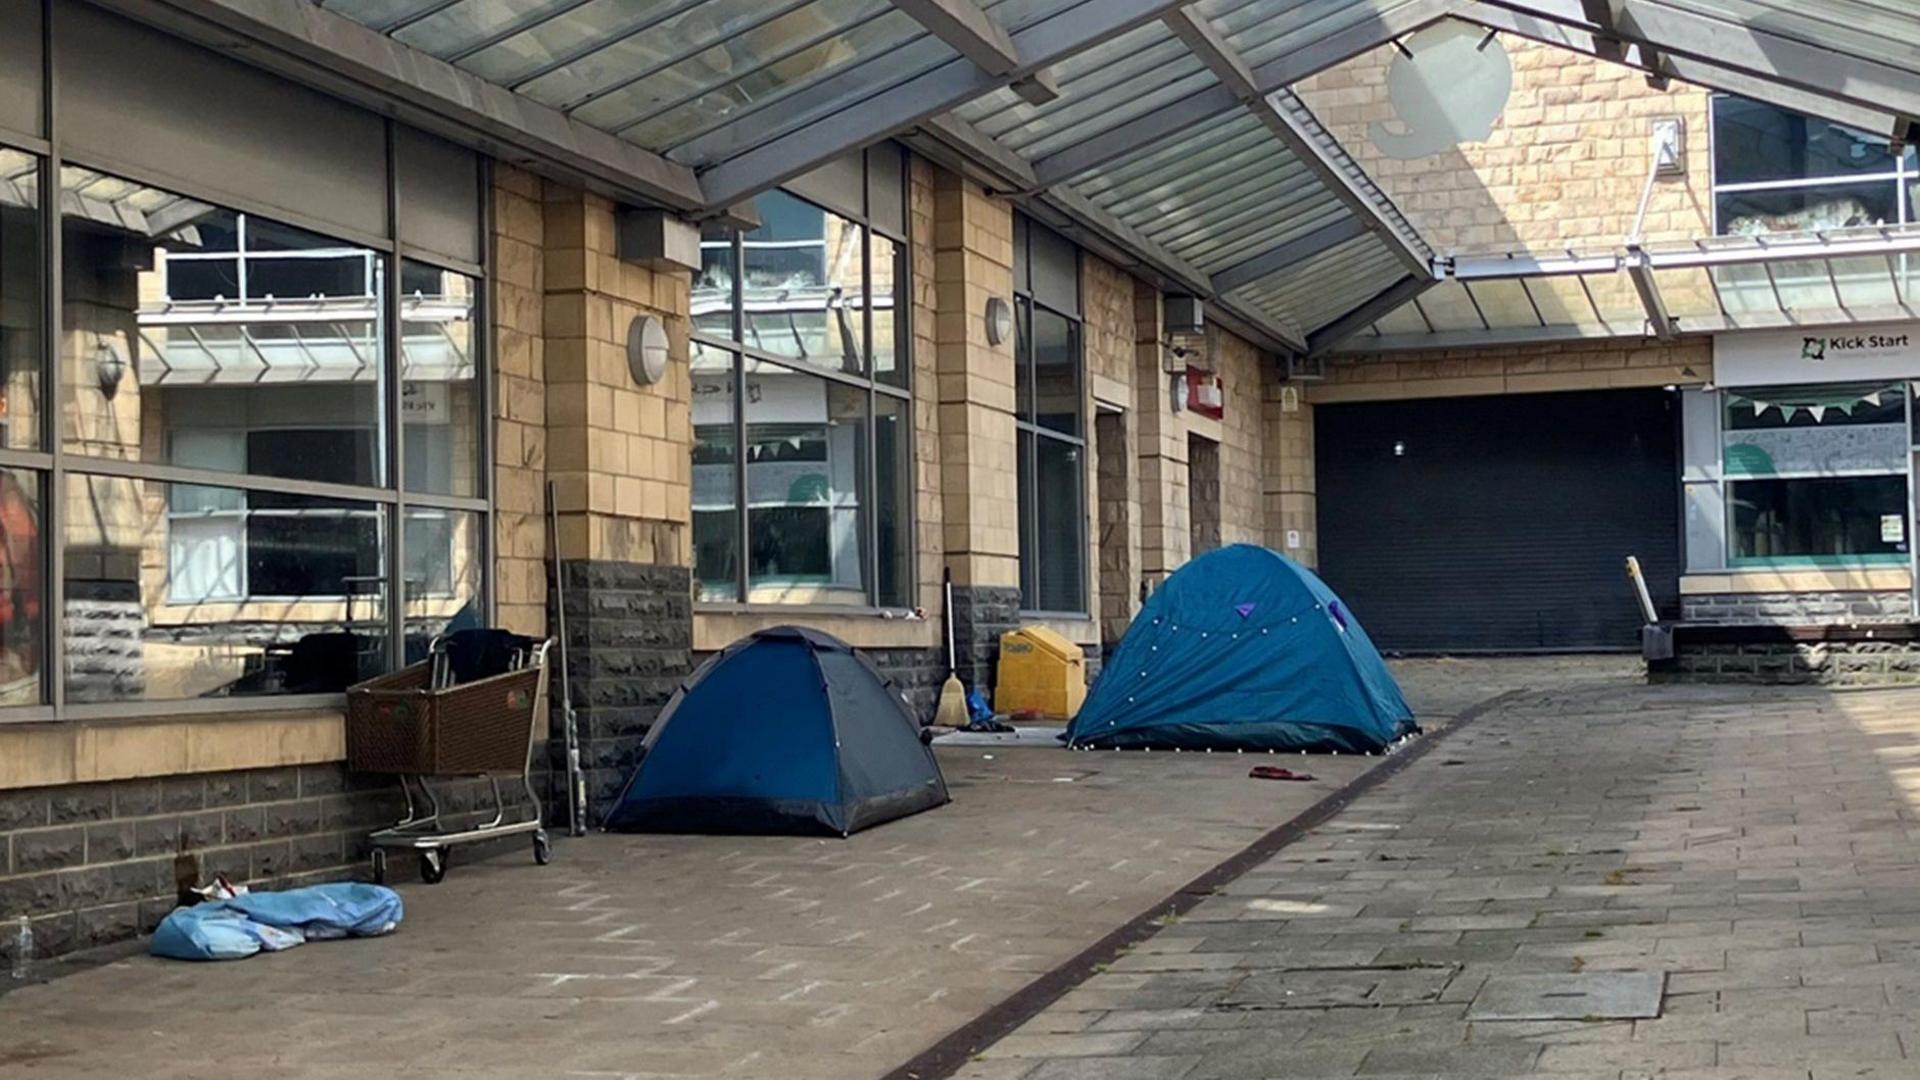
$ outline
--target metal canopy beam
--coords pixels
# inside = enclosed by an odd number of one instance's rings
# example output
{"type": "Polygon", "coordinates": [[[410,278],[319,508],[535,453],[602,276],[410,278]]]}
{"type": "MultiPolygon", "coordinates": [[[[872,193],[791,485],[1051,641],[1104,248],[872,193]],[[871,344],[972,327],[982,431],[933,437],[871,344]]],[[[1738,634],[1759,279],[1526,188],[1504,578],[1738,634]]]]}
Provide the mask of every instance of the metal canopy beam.
{"type": "Polygon", "coordinates": [[[1644,309],[1654,336],[1662,342],[1671,342],[1678,337],[1678,325],[1669,312],[1644,251],[1637,245],[1629,245],[1626,268],[1644,309]]]}
{"type": "Polygon", "coordinates": [[[1481,2],[1463,3],[1455,13],[1460,19],[1542,43],[1670,77],[1688,84],[1764,102],[1792,112],[1815,116],[1846,126],[1882,134],[1896,134],[1904,125],[1891,113],[1764,79],[1691,57],[1657,53],[1630,43],[1609,56],[1602,52],[1604,40],[1593,32],[1481,2]]]}
{"type": "MultiPolygon", "coordinates": [[[[1103,252],[1113,261],[1123,266],[1130,262],[1142,265],[1175,289],[1198,296],[1211,297],[1210,281],[1201,271],[1070,189],[1057,189],[1022,201],[1024,206],[1049,208],[1054,216],[1066,218],[1063,233],[1103,252]]],[[[1214,297],[1214,304],[1231,308],[1239,318],[1275,342],[1293,351],[1306,351],[1306,342],[1268,317],[1241,305],[1214,297]]]]}
{"type": "Polygon", "coordinates": [[[1254,104],[1262,99],[1257,79],[1252,70],[1205,16],[1189,8],[1180,8],[1168,14],[1163,20],[1168,27],[1239,101],[1246,104],[1254,104]]]}
{"type": "Polygon", "coordinates": [[[1619,63],[1624,61],[1624,55],[1629,48],[1636,48],[1645,60],[1649,83],[1657,89],[1667,90],[1667,78],[1659,68],[1660,54],[1645,46],[1630,46],[1619,37],[1615,28],[1620,20],[1620,12],[1615,0],[1582,0],[1582,6],[1587,19],[1600,31],[1593,37],[1597,58],[1619,63]]]}
{"type": "Polygon", "coordinates": [[[1438,283],[1434,277],[1410,274],[1357,307],[1309,336],[1306,351],[1310,357],[1323,355],[1393,311],[1414,299],[1438,283]]]}
{"type": "Polygon", "coordinates": [[[991,20],[975,0],[891,0],[892,6],[903,12],[989,75],[1005,75],[1019,66],[1019,56],[1010,37],[1005,30],[991,20]]]}
{"type": "Polygon", "coordinates": [[[1037,182],[1043,188],[1061,184],[1233,111],[1242,104],[1225,85],[1215,84],[1202,91],[1159,107],[1086,140],[1036,160],[1034,166],[1037,182]]]}
{"type": "MultiPolygon", "coordinates": [[[[1242,100],[1225,84],[1216,84],[1034,161],[1040,187],[1057,185],[1235,110],[1242,100]]],[[[1265,94],[1309,77],[1444,18],[1464,0],[1417,0],[1328,36],[1317,38],[1252,70],[1253,82],[1265,94]]]]}
{"type": "Polygon", "coordinates": [[[1432,253],[1369,178],[1341,154],[1337,161],[1327,147],[1329,142],[1305,106],[1289,89],[1263,93],[1256,75],[1206,17],[1184,8],[1166,14],[1164,22],[1213,73],[1220,83],[1242,103],[1359,218],[1378,233],[1413,273],[1429,274],[1432,253]]]}
{"type": "Polygon", "coordinates": [[[1261,118],[1303,163],[1313,170],[1336,196],[1381,236],[1386,244],[1416,276],[1431,277],[1434,253],[1383,191],[1341,150],[1336,158],[1327,147],[1336,146],[1304,103],[1290,89],[1271,92],[1262,102],[1261,118]]]}
{"type": "Polygon", "coordinates": [[[1011,36],[1020,64],[1009,72],[993,76],[961,57],[893,86],[877,86],[866,64],[857,65],[808,89],[823,99],[845,100],[845,107],[810,123],[772,137],[749,150],[707,169],[701,176],[710,201],[715,206],[739,203],[836,157],[900,132],[1152,21],[1180,6],[1181,0],[1102,0],[1079,5],[1040,20],[1011,36]]]}
{"type": "Polygon", "coordinates": [[[1888,111],[1908,122],[1920,116],[1920,74],[1779,35],[1746,23],[1711,17],[1648,0],[1614,0],[1614,26],[1603,29],[1587,18],[1583,0],[1483,0],[1490,4],[1597,34],[1611,34],[1623,40],[1658,50],[1662,57],[1685,56],[1739,71],[1766,81],[1790,85],[1808,93],[1835,97],[1866,109],[1888,111]]]}
{"type": "Polygon", "coordinates": [[[569,178],[617,199],[690,212],[708,206],[693,171],[478,77],[305,0],[100,0],[101,4],[120,13],[503,158],[527,163],[537,171],[570,173],[569,178]]]}
{"type": "Polygon", "coordinates": [[[1043,193],[1032,191],[1033,171],[1023,159],[957,116],[947,115],[926,120],[907,140],[916,151],[991,188],[1011,193],[1016,201],[1112,263],[1133,270],[1162,288],[1209,298],[1211,304],[1232,317],[1248,335],[1261,338],[1266,346],[1277,351],[1304,351],[1301,338],[1255,310],[1215,295],[1205,274],[1072,190],[1043,193]]]}
{"type": "Polygon", "coordinates": [[[1364,220],[1354,216],[1349,216],[1277,246],[1215,273],[1210,280],[1215,293],[1225,294],[1261,278],[1284,270],[1340,244],[1366,234],[1368,230],[1364,220]]]}
{"type": "Polygon", "coordinates": [[[1896,234],[1884,227],[1867,235],[1832,236],[1822,235],[1773,243],[1758,237],[1752,246],[1733,248],[1706,248],[1696,251],[1685,250],[1649,251],[1646,258],[1653,269],[1681,269],[1910,254],[1920,253],[1920,231],[1896,234]]]}
{"type": "Polygon", "coordinates": [[[1543,327],[1503,328],[1491,330],[1446,330],[1423,333],[1367,334],[1350,336],[1331,350],[1337,354],[1392,352],[1499,345],[1537,344],[1564,341],[1606,339],[1644,339],[1643,327],[1628,329],[1607,325],[1557,324],[1543,327]]]}
{"type": "Polygon", "coordinates": [[[1265,61],[1254,69],[1255,82],[1264,94],[1295,83],[1441,20],[1461,6],[1464,0],[1416,0],[1383,13],[1375,13],[1362,22],[1332,34],[1319,37],[1296,49],[1265,61]]]}
{"type": "Polygon", "coordinates": [[[943,144],[958,155],[959,171],[973,177],[991,190],[1006,192],[1030,192],[1036,185],[1034,169],[1026,160],[968,122],[951,113],[931,118],[920,125],[920,131],[943,144]]]}

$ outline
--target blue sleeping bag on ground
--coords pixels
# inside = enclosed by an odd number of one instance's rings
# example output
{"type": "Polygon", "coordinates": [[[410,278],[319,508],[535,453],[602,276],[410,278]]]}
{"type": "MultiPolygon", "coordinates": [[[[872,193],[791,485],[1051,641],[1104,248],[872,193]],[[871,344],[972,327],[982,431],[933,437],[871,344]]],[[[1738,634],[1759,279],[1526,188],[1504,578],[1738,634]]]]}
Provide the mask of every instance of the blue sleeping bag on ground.
{"type": "Polygon", "coordinates": [[[166,916],[154,934],[149,952],[156,956],[189,960],[221,960],[245,958],[262,951],[279,951],[313,940],[326,940],[354,936],[378,936],[392,931],[403,918],[403,903],[398,893],[383,886],[355,883],[335,883],[276,892],[256,892],[177,909],[166,916]]]}

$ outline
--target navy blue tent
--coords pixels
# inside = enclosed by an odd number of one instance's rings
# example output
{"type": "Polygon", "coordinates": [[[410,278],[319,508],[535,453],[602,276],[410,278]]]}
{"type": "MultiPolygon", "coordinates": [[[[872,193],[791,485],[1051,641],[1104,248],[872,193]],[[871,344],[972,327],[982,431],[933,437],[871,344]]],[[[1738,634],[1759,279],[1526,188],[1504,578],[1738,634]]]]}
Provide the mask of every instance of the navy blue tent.
{"type": "Polygon", "coordinates": [[[1071,746],[1370,752],[1418,728],[1401,691],[1359,623],[1315,574],[1279,553],[1254,545],[1231,545],[1197,557],[1172,575],[1150,596],[1103,669],[1068,734],[1071,746]]]}
{"type": "Polygon", "coordinates": [[[604,823],[606,828],[625,831],[717,833],[823,833],[841,836],[950,801],[943,777],[902,697],[852,648],[832,636],[806,628],[779,627],[750,634],[708,660],[677,692],[647,735],[641,762],[604,823]]]}

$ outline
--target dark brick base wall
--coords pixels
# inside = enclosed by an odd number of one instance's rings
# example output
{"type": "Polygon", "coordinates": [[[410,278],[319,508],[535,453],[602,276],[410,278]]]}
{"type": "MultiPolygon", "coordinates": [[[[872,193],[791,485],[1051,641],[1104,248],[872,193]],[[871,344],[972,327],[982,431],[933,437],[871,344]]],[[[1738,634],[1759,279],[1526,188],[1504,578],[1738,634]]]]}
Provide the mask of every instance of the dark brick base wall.
{"type": "Polygon", "coordinates": [[[1017,588],[976,586],[966,587],[955,586],[952,590],[956,652],[956,670],[969,691],[980,689],[991,702],[1001,634],[1019,627],[1020,594],[1017,588]]]}
{"type": "Polygon", "coordinates": [[[1724,683],[1853,686],[1884,686],[1920,684],[1920,642],[1888,641],[1850,641],[1842,642],[1786,642],[1751,644],[1691,644],[1672,660],[1649,663],[1649,680],[1658,683],[1724,683]]]}
{"type": "MultiPolygon", "coordinates": [[[[45,957],[125,939],[150,931],[176,903],[176,860],[185,855],[184,872],[202,885],[218,874],[256,888],[282,888],[361,875],[366,865],[368,833],[395,821],[403,807],[393,779],[349,774],[339,763],[15,790],[0,793],[0,923],[9,927],[23,913],[32,919],[36,954],[45,957]]],[[[479,808],[484,798],[480,784],[437,785],[444,811],[457,817],[479,808]]],[[[12,934],[0,932],[0,959],[11,960],[12,934]]],[[[509,806],[526,813],[516,785],[509,795],[509,806]]]]}
{"type": "Polygon", "coordinates": [[[1682,618],[1686,622],[1757,623],[1812,625],[1832,623],[1903,622],[1912,618],[1912,599],[1906,591],[1799,593],[1692,594],[1682,597],[1682,618]]]}
{"type": "Polygon", "coordinates": [[[946,654],[943,646],[937,649],[896,648],[859,650],[905,696],[916,719],[923,724],[930,721],[937,705],[939,693],[947,674],[946,654]]]}
{"type": "MultiPolygon", "coordinates": [[[[569,680],[575,710],[592,823],[599,823],[634,767],[644,735],[693,666],[691,580],[688,568],[583,560],[565,562],[569,680]]],[[[563,732],[557,693],[547,760],[557,767],[563,732]]],[[[550,819],[564,819],[564,800],[550,809],[550,819]]]]}

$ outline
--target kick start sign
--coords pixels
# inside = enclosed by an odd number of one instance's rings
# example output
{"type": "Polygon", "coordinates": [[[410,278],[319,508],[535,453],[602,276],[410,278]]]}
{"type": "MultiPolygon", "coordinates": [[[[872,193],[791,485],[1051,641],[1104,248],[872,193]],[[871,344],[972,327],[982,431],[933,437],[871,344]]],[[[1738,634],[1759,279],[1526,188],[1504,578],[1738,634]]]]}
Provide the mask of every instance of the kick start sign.
{"type": "Polygon", "coordinates": [[[1890,381],[1920,376],[1920,324],[1898,324],[1868,327],[1821,328],[1816,327],[1717,335],[1714,340],[1714,382],[1731,387],[1862,381],[1890,381]]]}

